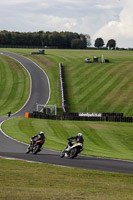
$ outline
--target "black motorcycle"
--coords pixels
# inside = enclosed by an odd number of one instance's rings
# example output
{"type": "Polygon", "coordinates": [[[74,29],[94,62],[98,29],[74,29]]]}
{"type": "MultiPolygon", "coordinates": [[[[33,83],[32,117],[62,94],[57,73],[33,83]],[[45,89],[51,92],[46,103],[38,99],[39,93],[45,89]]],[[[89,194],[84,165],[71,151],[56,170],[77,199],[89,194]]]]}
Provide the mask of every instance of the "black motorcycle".
{"type": "Polygon", "coordinates": [[[27,154],[31,152],[34,154],[36,154],[42,150],[42,145],[44,144],[44,140],[40,140],[34,141],[31,137],[31,142],[26,151],[27,154]]]}

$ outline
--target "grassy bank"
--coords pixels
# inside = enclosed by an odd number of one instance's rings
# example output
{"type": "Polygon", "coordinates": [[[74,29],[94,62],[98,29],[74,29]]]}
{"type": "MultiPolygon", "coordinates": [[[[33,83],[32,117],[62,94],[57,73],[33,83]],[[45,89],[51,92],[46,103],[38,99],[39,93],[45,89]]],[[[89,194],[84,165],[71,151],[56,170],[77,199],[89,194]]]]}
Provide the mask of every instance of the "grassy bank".
{"type": "Polygon", "coordinates": [[[8,111],[10,111],[13,113],[17,112],[24,104],[26,101],[29,95],[30,87],[30,83],[29,76],[27,72],[19,63],[7,56],[0,54],[0,116],[7,115],[8,111]]]}
{"type": "Polygon", "coordinates": [[[114,158],[127,159],[133,160],[133,142],[132,144],[133,138],[133,123],[126,123],[96,122],[92,122],[70,121],[64,121],[44,120],[36,119],[28,118],[30,119],[22,118],[17,118],[15,119],[11,119],[7,121],[5,121],[1,128],[9,135],[14,138],[21,141],[28,143],[31,136],[38,133],[42,130],[44,130],[46,135],[46,141],[44,147],[50,149],[58,150],[62,150],[65,146],[67,142],[67,138],[78,133],[78,132],[82,132],[85,140],[84,145],[84,149],[83,154],[88,155],[108,157],[114,158]]]}
{"type": "Polygon", "coordinates": [[[47,200],[63,200],[61,199],[68,200],[72,199],[95,200],[100,200],[98,199],[107,200],[114,200],[118,199],[127,200],[131,200],[133,195],[132,184],[133,186],[133,176],[120,174],[116,173],[107,173],[95,171],[95,172],[87,170],[73,168],[69,168],[57,167],[49,165],[43,164],[28,163],[17,161],[12,161],[0,159],[0,199],[3,200],[7,199],[10,200],[33,200],[37,199],[42,200],[46,199],[47,200]]]}

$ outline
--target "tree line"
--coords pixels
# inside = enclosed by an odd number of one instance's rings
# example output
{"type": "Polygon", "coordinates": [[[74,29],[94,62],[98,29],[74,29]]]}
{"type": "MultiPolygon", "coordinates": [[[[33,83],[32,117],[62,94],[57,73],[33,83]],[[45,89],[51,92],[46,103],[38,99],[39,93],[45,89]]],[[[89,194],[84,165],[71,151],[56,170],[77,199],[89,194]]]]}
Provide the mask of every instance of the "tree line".
{"type": "MultiPolygon", "coordinates": [[[[2,31],[0,31],[0,46],[19,46],[35,47],[50,48],[60,48],[69,49],[84,49],[88,48],[91,44],[91,39],[89,35],[87,34],[80,34],[66,31],[64,32],[59,32],[55,31],[51,32],[47,31],[47,32],[42,31],[34,32],[12,32],[4,30],[2,31]]],[[[95,41],[94,46],[97,48],[101,48],[105,45],[103,39],[101,38],[97,38],[95,41]]],[[[114,39],[110,39],[107,43],[106,47],[110,48],[109,49],[117,47],[116,46],[116,42],[114,39]]]]}
{"type": "Polygon", "coordinates": [[[76,49],[83,49],[88,48],[86,47],[90,45],[90,36],[86,34],[81,34],[70,32],[55,32],[57,31],[51,32],[47,31],[47,32],[42,31],[36,32],[12,32],[4,30],[2,31],[0,31],[0,45],[19,46],[19,45],[24,46],[29,46],[27,47],[34,46],[39,46],[43,48],[45,47],[60,48],[66,48],[71,49],[69,48],[76,49]]]}

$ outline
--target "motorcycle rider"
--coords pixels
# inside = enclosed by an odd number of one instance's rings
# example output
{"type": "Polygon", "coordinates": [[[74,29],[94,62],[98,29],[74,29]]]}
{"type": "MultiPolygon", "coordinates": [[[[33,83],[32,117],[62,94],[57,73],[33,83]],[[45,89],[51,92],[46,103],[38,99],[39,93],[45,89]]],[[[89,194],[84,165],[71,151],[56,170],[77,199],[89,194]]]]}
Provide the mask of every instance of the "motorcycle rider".
{"type": "Polygon", "coordinates": [[[75,142],[71,141],[71,139],[75,139],[76,140],[76,143],[82,143],[83,144],[84,143],[84,139],[83,138],[82,133],[78,133],[76,136],[70,137],[66,139],[69,140],[68,144],[64,150],[67,151],[69,151],[71,146],[75,143],[75,142]]]}
{"type": "Polygon", "coordinates": [[[44,131],[40,131],[40,133],[35,135],[31,137],[32,141],[31,140],[31,145],[34,145],[35,142],[39,140],[43,140],[45,143],[45,138],[44,131]]]}

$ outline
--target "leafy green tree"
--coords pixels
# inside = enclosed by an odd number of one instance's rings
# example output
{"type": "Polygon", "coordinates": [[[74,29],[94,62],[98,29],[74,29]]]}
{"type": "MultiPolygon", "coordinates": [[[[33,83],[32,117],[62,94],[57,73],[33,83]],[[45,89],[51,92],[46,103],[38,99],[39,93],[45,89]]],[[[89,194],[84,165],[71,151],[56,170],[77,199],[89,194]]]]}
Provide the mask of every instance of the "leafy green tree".
{"type": "Polygon", "coordinates": [[[103,47],[104,46],[104,42],[102,38],[97,38],[95,41],[95,42],[94,46],[98,48],[103,47]]]}
{"type": "Polygon", "coordinates": [[[91,39],[90,35],[86,34],[85,33],[86,45],[87,47],[91,46],[91,39]]]}
{"type": "Polygon", "coordinates": [[[110,48],[109,49],[117,47],[116,46],[116,41],[114,39],[110,39],[107,43],[106,47],[110,48]]]}
{"type": "Polygon", "coordinates": [[[71,42],[71,48],[74,49],[82,49],[86,48],[86,42],[85,44],[84,40],[78,39],[73,39],[71,42]]]}

